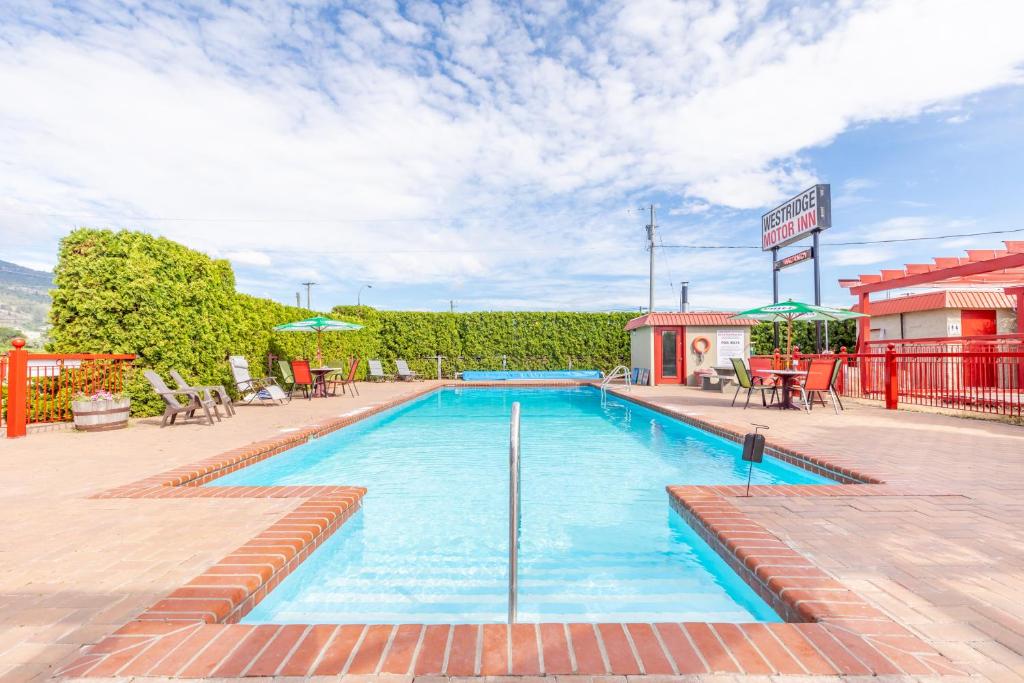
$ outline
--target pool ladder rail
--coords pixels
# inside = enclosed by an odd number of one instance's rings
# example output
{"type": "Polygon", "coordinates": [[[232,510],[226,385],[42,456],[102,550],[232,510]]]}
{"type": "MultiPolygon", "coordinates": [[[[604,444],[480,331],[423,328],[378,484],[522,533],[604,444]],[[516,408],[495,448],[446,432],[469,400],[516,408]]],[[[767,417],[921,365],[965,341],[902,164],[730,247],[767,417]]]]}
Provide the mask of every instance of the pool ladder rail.
{"type": "Polygon", "coordinates": [[[510,429],[509,462],[509,572],[508,599],[508,624],[514,624],[517,620],[517,587],[519,539],[521,519],[520,467],[520,402],[513,402],[512,407],[510,429]]]}
{"type": "Polygon", "coordinates": [[[621,383],[627,391],[631,391],[632,383],[631,372],[625,365],[618,365],[612,371],[607,374],[600,384],[601,397],[603,404],[607,399],[607,393],[608,387],[614,380],[621,380],[621,383]]]}

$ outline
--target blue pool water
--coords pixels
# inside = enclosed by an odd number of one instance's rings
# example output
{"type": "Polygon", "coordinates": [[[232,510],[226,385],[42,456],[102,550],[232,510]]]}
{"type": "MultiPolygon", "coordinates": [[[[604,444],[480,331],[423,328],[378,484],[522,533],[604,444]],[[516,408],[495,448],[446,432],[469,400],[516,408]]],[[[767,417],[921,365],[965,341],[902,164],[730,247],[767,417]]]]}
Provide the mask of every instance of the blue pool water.
{"type": "MultiPolygon", "coordinates": [[[[443,389],[216,480],[207,485],[284,485],[347,484],[369,487],[361,509],[245,617],[247,623],[475,623],[507,620],[508,433],[511,404],[518,400],[522,407],[521,487],[522,503],[519,617],[521,621],[776,621],[780,619],[670,507],[666,484],[733,484],[746,482],[747,470],[738,445],[627,401],[611,398],[603,405],[598,391],[589,387],[559,389],[507,387],[443,389]]],[[[801,469],[767,457],[752,473],[756,484],[834,483],[801,469]]]]}

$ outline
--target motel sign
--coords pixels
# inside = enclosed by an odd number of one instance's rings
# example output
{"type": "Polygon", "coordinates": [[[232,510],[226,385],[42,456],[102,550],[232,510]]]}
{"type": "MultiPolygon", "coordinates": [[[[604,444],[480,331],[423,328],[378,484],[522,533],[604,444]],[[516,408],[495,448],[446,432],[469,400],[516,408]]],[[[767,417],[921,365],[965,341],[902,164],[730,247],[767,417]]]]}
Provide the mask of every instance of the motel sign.
{"type": "MultiPolygon", "coordinates": [[[[809,260],[813,261],[814,304],[821,306],[820,263],[820,245],[819,236],[821,231],[831,227],[830,184],[816,184],[762,215],[762,251],[771,251],[773,263],[773,302],[779,303],[779,271],[809,260]],[[812,237],[813,241],[811,248],[779,258],[780,249],[808,237],[812,237]]],[[[822,352],[821,323],[815,322],[815,347],[817,352],[822,352]]],[[[779,346],[779,330],[776,322],[774,336],[775,345],[779,346]]]]}
{"type": "Polygon", "coordinates": [[[779,248],[800,240],[813,231],[831,227],[830,184],[817,184],[795,196],[762,216],[762,250],[767,251],[779,248]]]}

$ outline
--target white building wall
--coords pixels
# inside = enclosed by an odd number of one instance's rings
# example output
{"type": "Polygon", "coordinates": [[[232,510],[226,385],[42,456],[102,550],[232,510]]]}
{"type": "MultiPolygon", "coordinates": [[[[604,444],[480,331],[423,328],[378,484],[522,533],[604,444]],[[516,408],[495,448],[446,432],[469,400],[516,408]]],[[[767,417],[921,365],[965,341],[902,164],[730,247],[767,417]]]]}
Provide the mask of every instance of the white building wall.
{"type": "Polygon", "coordinates": [[[650,383],[654,384],[654,342],[653,327],[641,327],[630,331],[631,363],[631,368],[641,368],[650,370],[650,383]]]}

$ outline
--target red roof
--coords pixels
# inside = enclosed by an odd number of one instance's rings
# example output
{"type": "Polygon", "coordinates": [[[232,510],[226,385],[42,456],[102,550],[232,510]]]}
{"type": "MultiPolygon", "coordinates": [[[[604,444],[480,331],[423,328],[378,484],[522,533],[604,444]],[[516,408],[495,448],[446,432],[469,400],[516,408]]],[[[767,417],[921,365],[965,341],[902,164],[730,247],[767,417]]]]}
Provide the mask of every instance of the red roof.
{"type": "Polygon", "coordinates": [[[749,319],[741,319],[731,318],[735,313],[723,312],[667,313],[655,312],[630,320],[625,327],[627,331],[647,326],[748,326],[757,325],[760,321],[749,319]]]}
{"type": "Polygon", "coordinates": [[[854,295],[943,282],[953,286],[976,285],[998,286],[1015,286],[1024,284],[1024,240],[1004,241],[1005,249],[968,249],[964,257],[934,257],[931,263],[912,263],[898,269],[884,269],[876,274],[862,274],[855,278],[840,278],[840,286],[851,290],[854,295]]]}
{"type": "MultiPolygon", "coordinates": [[[[1016,302],[1014,298],[1000,292],[988,291],[970,291],[941,290],[932,292],[898,297],[885,300],[871,301],[868,312],[873,316],[879,316],[930,310],[949,309],[986,309],[1015,308],[1016,302]]],[[[858,311],[860,306],[854,306],[853,310],[858,311]]]]}

